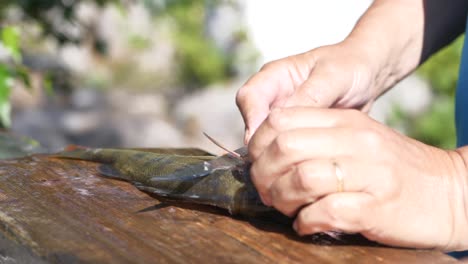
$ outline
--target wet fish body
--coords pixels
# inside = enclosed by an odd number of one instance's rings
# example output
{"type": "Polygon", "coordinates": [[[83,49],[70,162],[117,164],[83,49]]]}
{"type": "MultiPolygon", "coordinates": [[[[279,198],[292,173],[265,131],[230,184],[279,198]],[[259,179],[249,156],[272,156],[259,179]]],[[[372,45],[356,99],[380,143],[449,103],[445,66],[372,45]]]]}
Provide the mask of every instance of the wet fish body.
{"type": "MultiPolygon", "coordinates": [[[[104,176],[115,178],[131,182],[139,189],[157,196],[189,202],[210,205],[226,209],[233,215],[259,216],[272,213],[273,209],[264,205],[261,201],[250,179],[249,172],[249,163],[228,154],[220,157],[205,155],[197,156],[173,154],[163,149],[142,150],[124,149],[105,149],[76,148],[55,154],[54,157],[86,160],[100,163],[99,172],[104,176]]],[[[245,154],[245,148],[237,151],[245,154]]]]}

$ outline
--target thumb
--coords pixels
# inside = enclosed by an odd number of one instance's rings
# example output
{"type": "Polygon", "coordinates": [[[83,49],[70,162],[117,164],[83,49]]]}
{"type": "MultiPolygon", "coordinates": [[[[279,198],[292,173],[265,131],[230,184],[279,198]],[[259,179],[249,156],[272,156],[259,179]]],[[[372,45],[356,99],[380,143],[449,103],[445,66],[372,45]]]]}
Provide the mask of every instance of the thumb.
{"type": "Polygon", "coordinates": [[[244,144],[247,145],[250,139],[260,125],[263,121],[268,115],[270,111],[270,106],[269,108],[270,103],[262,98],[252,96],[240,97],[239,96],[236,98],[242,98],[236,100],[239,109],[243,118],[245,125],[244,144]]]}
{"type": "Polygon", "coordinates": [[[270,106],[275,98],[274,86],[267,87],[266,83],[256,81],[256,79],[261,79],[257,76],[248,82],[238,90],[236,97],[236,103],[242,115],[245,125],[244,144],[248,144],[249,140],[263,121],[268,115],[270,111],[270,106]]]}

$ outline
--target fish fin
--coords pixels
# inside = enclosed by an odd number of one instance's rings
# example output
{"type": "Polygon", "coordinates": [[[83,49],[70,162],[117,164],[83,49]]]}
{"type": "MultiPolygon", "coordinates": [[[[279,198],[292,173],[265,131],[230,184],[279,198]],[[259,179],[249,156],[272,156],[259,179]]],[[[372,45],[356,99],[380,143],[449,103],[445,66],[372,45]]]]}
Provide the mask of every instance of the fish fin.
{"type": "Polygon", "coordinates": [[[108,164],[102,164],[98,166],[98,172],[104,176],[118,179],[127,180],[127,178],[123,175],[116,169],[112,166],[108,164]]]}
{"type": "Polygon", "coordinates": [[[134,184],[136,188],[137,188],[142,191],[164,197],[170,196],[171,197],[175,195],[175,196],[179,196],[177,194],[173,194],[168,191],[160,189],[154,187],[144,186],[138,184],[134,184]]]}
{"type": "Polygon", "coordinates": [[[210,168],[208,163],[205,161],[200,164],[193,164],[179,170],[173,172],[166,175],[154,176],[149,180],[154,183],[160,182],[181,181],[192,181],[199,180],[211,174],[213,169],[210,168]]]}
{"type": "Polygon", "coordinates": [[[171,173],[165,175],[161,175],[157,176],[151,178],[150,181],[154,183],[160,182],[179,181],[191,181],[198,180],[207,176],[213,171],[209,162],[205,161],[201,162],[187,165],[178,169],[171,173]]]}
{"type": "Polygon", "coordinates": [[[213,202],[214,199],[211,195],[209,196],[200,195],[187,193],[175,193],[165,190],[153,187],[139,185],[135,183],[135,187],[142,191],[171,200],[176,200],[188,202],[192,202],[202,204],[208,204],[217,206],[213,202]]]}

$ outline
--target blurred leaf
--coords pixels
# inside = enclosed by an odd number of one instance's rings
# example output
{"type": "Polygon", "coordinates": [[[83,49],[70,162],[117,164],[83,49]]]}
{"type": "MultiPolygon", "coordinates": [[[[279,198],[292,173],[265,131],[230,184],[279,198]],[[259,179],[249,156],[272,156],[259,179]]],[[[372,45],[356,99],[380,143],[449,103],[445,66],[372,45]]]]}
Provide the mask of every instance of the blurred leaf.
{"type": "Polygon", "coordinates": [[[18,28],[11,26],[7,26],[2,29],[1,34],[1,41],[5,47],[9,50],[12,56],[12,57],[16,63],[19,63],[21,59],[20,46],[19,48],[20,36],[20,32],[18,28]]]}
{"type": "Polygon", "coordinates": [[[19,65],[15,67],[15,71],[14,76],[23,82],[26,87],[26,88],[30,88],[31,86],[30,76],[29,69],[23,65],[19,65]]]}
{"type": "Polygon", "coordinates": [[[417,73],[429,81],[433,89],[435,99],[430,107],[425,113],[415,116],[404,113],[400,113],[394,117],[394,121],[400,122],[400,126],[404,127],[408,135],[427,144],[444,148],[451,149],[455,147],[456,135],[454,120],[454,97],[459,71],[459,67],[464,37],[460,37],[451,44],[434,55],[418,69],[417,73]]]}
{"type": "Polygon", "coordinates": [[[6,66],[1,64],[0,65],[0,118],[1,126],[4,127],[8,127],[11,125],[11,121],[10,117],[11,107],[9,99],[11,90],[11,76],[10,72],[6,66]]]}
{"type": "Polygon", "coordinates": [[[34,139],[22,136],[18,136],[7,132],[0,131],[0,159],[6,159],[11,158],[22,157],[34,153],[45,153],[47,150],[40,145],[39,142],[35,141],[34,139]]]}
{"type": "Polygon", "coordinates": [[[434,89],[435,93],[442,94],[453,96],[454,95],[459,72],[459,67],[462,49],[464,41],[464,37],[462,36],[457,39],[450,45],[446,47],[434,55],[417,70],[418,74],[428,79],[434,89]]]}
{"type": "Polygon", "coordinates": [[[410,136],[418,139],[428,144],[438,146],[447,149],[453,149],[456,144],[456,133],[454,121],[454,104],[452,98],[447,96],[443,97],[438,97],[434,102],[427,113],[414,120],[413,124],[408,131],[410,136]]]}
{"type": "Polygon", "coordinates": [[[128,40],[130,45],[135,49],[138,50],[143,50],[147,49],[152,46],[151,40],[147,37],[139,35],[131,35],[128,40]]]}
{"type": "MultiPolygon", "coordinates": [[[[229,66],[228,56],[224,55],[216,46],[213,41],[204,35],[205,25],[205,11],[207,1],[199,0],[193,1],[180,0],[178,1],[165,1],[166,15],[172,18],[175,22],[176,30],[174,30],[174,44],[176,47],[176,55],[179,62],[179,69],[178,73],[181,77],[177,78],[182,81],[184,85],[192,88],[206,86],[214,82],[222,80],[228,76],[229,70],[229,66]]],[[[208,1],[214,4],[214,1],[208,1]]]]}
{"type": "Polygon", "coordinates": [[[49,96],[53,95],[54,91],[53,89],[52,78],[50,76],[46,76],[44,79],[43,84],[44,89],[49,96]]]}

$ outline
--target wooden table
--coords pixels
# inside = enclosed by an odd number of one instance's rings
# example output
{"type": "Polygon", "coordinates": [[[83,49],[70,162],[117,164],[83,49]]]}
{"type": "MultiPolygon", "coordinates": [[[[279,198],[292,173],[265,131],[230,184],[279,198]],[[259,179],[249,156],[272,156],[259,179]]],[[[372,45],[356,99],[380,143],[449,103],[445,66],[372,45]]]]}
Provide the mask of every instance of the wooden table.
{"type": "Polygon", "coordinates": [[[438,251],[431,251],[391,248],[375,245],[357,236],[351,236],[336,240],[325,235],[319,235],[300,238],[292,230],[290,226],[259,219],[234,219],[216,208],[184,204],[162,203],[125,182],[99,177],[95,163],[81,161],[53,159],[41,155],[18,159],[0,161],[0,263],[203,263],[292,263],[296,262],[307,263],[456,263],[454,259],[438,251]]]}

